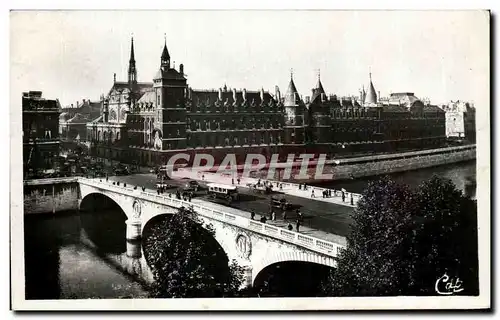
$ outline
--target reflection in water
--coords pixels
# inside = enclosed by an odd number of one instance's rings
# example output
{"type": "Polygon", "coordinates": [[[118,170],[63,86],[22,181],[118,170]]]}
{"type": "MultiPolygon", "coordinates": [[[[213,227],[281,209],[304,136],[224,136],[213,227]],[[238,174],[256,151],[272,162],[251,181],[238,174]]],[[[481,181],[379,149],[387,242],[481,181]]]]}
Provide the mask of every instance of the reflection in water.
{"type": "MultiPolygon", "coordinates": [[[[462,163],[442,166],[412,171],[390,174],[389,176],[398,182],[407,184],[413,187],[420,185],[424,181],[435,175],[450,179],[456,186],[460,190],[466,195],[474,199],[476,198],[476,161],[471,161],[462,163]]],[[[344,188],[349,191],[357,193],[362,193],[370,181],[376,180],[380,177],[376,176],[353,180],[337,181],[319,184],[325,187],[329,187],[337,189],[344,188]]]]}
{"type": "MultiPolygon", "coordinates": [[[[113,249],[108,245],[103,249],[111,249],[108,253],[89,240],[86,235],[97,232],[92,228],[100,229],[104,227],[99,224],[86,224],[85,229],[82,228],[82,220],[78,212],[62,212],[55,216],[49,215],[25,216],[25,245],[26,299],[61,299],[84,298],[139,298],[147,296],[147,291],[137,282],[118,270],[118,266],[115,261],[125,262],[120,255],[126,256],[125,250],[126,246],[125,238],[119,228],[113,229],[109,225],[104,237],[117,246],[113,249]],[[123,248],[122,255],[116,254],[118,248],[123,248]],[[121,237],[121,243],[117,238],[121,237]]],[[[85,218],[88,222],[92,215],[99,221],[99,216],[115,213],[100,212],[98,213],[86,213],[85,218]]],[[[137,246],[130,250],[137,251],[137,246]]]]}

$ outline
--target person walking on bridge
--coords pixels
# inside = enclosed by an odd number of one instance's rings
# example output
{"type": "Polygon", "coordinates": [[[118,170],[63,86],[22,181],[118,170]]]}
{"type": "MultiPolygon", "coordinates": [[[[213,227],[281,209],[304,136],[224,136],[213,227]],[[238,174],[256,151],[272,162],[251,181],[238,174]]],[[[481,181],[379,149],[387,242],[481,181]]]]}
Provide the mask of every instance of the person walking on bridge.
{"type": "Polygon", "coordinates": [[[299,232],[300,223],[299,219],[297,219],[296,224],[296,231],[299,232]]]}
{"type": "Polygon", "coordinates": [[[254,220],[255,214],[254,210],[252,210],[251,213],[251,220],[254,220]]]}
{"type": "Polygon", "coordinates": [[[273,210],[271,214],[271,218],[273,222],[274,221],[276,220],[276,214],[274,210],[273,210]]]}

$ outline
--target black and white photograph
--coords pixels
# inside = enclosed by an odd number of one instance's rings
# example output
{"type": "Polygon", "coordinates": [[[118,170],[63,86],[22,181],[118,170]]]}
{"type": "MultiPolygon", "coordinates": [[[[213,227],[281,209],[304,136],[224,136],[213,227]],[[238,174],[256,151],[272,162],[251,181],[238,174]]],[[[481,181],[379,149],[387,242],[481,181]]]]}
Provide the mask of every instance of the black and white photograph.
{"type": "Polygon", "coordinates": [[[478,309],[491,308],[490,241],[490,12],[486,10],[324,10],[10,10],[10,157],[11,297],[13,310],[305,310],[478,309]]]}

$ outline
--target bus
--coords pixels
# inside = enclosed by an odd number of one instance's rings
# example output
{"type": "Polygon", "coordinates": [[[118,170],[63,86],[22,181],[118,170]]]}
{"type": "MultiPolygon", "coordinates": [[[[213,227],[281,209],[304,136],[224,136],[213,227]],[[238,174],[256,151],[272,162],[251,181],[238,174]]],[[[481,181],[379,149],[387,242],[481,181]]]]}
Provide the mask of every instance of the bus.
{"type": "Polygon", "coordinates": [[[218,198],[223,199],[230,203],[235,200],[239,200],[239,195],[236,187],[231,185],[227,185],[214,183],[209,183],[208,185],[207,183],[209,197],[213,199],[214,200],[218,198]]]}

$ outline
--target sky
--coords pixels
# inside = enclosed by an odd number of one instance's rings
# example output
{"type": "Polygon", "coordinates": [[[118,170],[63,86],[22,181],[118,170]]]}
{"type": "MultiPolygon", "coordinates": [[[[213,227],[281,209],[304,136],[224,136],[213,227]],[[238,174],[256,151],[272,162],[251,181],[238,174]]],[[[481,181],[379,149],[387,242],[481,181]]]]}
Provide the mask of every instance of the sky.
{"type": "Polygon", "coordinates": [[[85,99],[96,100],[111,89],[115,72],[119,81],[126,81],[130,48],[130,37],[134,37],[136,63],[139,82],[150,82],[159,68],[165,34],[168,49],[177,69],[183,63],[189,86],[195,89],[216,89],[226,85],[231,88],[257,90],[263,88],[273,93],[277,84],[283,95],[288,85],[292,68],[294,81],[300,94],[307,97],[315,85],[319,69],[326,94],[357,95],[362,86],[368,87],[370,70],[375,88],[384,97],[393,92],[414,92],[417,97],[430,99],[432,103],[442,103],[452,100],[474,101],[477,108],[489,108],[489,17],[486,12],[476,11],[277,11],[172,11],[13,11],[10,15],[10,92],[12,101],[20,100],[22,91],[41,90],[45,98],[58,98],[63,106],[85,99]]]}

